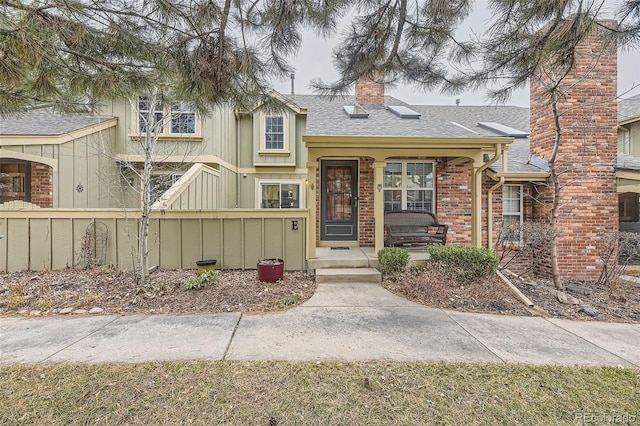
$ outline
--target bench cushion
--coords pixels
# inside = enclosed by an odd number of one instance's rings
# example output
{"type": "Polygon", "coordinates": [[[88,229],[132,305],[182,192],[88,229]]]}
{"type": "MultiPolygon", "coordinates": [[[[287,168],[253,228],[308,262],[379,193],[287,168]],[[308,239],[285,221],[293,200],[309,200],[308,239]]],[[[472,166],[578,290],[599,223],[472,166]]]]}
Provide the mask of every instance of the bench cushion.
{"type": "Polygon", "coordinates": [[[439,244],[444,245],[446,241],[448,226],[439,223],[435,214],[429,212],[415,211],[404,211],[389,211],[385,213],[385,245],[389,246],[413,244],[439,244]]]}

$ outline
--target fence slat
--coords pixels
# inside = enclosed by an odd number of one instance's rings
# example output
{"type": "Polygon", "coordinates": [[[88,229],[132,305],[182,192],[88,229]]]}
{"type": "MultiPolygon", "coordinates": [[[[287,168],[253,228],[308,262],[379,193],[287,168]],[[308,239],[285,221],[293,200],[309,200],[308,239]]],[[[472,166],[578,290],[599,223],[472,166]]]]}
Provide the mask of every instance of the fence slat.
{"type": "MultiPolygon", "coordinates": [[[[149,240],[150,256],[150,266],[158,265],[161,269],[194,268],[196,260],[215,259],[220,269],[255,269],[257,260],[263,257],[284,258],[288,270],[306,270],[305,248],[308,211],[303,209],[284,211],[237,209],[233,210],[178,211],[174,210],[156,213],[152,217],[149,240]],[[298,230],[292,230],[292,220],[298,221],[298,230]]],[[[3,216],[0,220],[0,233],[6,236],[0,243],[0,271],[11,272],[30,268],[37,270],[82,266],[82,244],[87,226],[95,221],[103,222],[107,226],[108,232],[106,263],[124,270],[132,270],[139,259],[132,254],[137,246],[138,212],[113,209],[36,209],[16,211],[3,211],[3,216]]]]}

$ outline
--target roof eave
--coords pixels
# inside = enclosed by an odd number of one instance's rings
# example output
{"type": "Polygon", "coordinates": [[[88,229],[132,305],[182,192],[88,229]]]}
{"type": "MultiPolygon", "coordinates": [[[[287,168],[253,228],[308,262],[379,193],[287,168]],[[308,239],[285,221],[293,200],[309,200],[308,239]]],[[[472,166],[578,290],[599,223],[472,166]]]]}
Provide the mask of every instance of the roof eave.
{"type": "MultiPolygon", "coordinates": [[[[275,99],[283,105],[298,114],[307,114],[307,108],[298,105],[291,99],[283,95],[276,91],[272,91],[267,95],[275,99]]],[[[255,111],[263,106],[264,102],[257,102],[251,109],[245,110],[236,108],[234,112],[238,115],[247,114],[251,114],[255,111]]]]}
{"type": "Polygon", "coordinates": [[[618,125],[621,126],[628,124],[634,123],[635,122],[640,121],[640,115],[634,115],[636,116],[627,117],[623,119],[618,121],[618,125]]]}
{"type": "Polygon", "coordinates": [[[499,144],[504,145],[508,145],[512,143],[514,139],[509,137],[450,137],[416,136],[350,135],[303,135],[303,140],[308,148],[397,148],[417,148],[421,147],[438,148],[454,148],[458,149],[463,148],[492,148],[499,144]]]}
{"type": "Polygon", "coordinates": [[[503,177],[507,181],[518,181],[522,182],[533,181],[546,181],[550,175],[550,173],[541,171],[542,172],[497,172],[489,169],[487,171],[487,175],[494,180],[498,180],[503,177]]]}
{"type": "Polygon", "coordinates": [[[95,133],[114,127],[118,124],[118,117],[110,117],[112,118],[64,133],[49,135],[28,134],[20,135],[2,135],[1,146],[38,145],[58,145],[95,133]]]}

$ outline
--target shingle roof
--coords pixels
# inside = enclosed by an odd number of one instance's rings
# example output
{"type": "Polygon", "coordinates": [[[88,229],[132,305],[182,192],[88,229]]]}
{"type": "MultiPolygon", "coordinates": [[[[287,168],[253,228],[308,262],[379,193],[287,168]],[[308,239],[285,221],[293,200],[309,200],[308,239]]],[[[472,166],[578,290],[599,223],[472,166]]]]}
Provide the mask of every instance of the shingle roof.
{"type": "Polygon", "coordinates": [[[355,96],[348,96],[331,98],[326,96],[306,95],[285,96],[299,106],[308,109],[306,135],[318,135],[401,136],[434,137],[494,137],[502,135],[478,126],[478,121],[496,121],[523,130],[528,130],[528,109],[516,107],[473,107],[409,105],[391,96],[385,96],[385,105],[407,107],[421,114],[420,119],[403,119],[387,109],[380,106],[364,106],[369,114],[369,118],[350,118],[342,107],[355,104],[355,96]]]}
{"type": "Polygon", "coordinates": [[[36,108],[23,113],[4,117],[0,117],[0,135],[29,136],[29,135],[40,136],[57,136],[85,128],[112,118],[110,117],[93,116],[80,114],[64,114],[58,113],[48,108],[36,108]]]}
{"type": "Polygon", "coordinates": [[[620,169],[640,171],[640,157],[636,157],[626,154],[622,153],[618,153],[617,158],[617,164],[616,168],[620,169]]]}
{"type": "Polygon", "coordinates": [[[621,99],[618,103],[618,120],[621,121],[631,118],[636,117],[640,120],[640,94],[626,99],[621,99]]]}
{"type": "MultiPolygon", "coordinates": [[[[306,95],[286,96],[299,106],[308,109],[306,135],[354,135],[441,137],[502,137],[499,133],[478,125],[479,122],[497,122],[525,132],[529,132],[529,109],[515,106],[448,106],[410,105],[390,96],[385,96],[385,105],[397,105],[407,107],[421,114],[420,119],[404,119],[381,107],[365,107],[370,118],[350,118],[344,111],[343,106],[354,105],[356,99],[352,96],[339,97],[332,99],[324,96],[306,95]]],[[[540,172],[540,168],[527,164],[529,157],[529,138],[515,140],[510,146],[508,154],[508,166],[510,172],[540,172]]],[[[491,168],[495,171],[501,171],[502,166],[500,161],[491,168]]]]}

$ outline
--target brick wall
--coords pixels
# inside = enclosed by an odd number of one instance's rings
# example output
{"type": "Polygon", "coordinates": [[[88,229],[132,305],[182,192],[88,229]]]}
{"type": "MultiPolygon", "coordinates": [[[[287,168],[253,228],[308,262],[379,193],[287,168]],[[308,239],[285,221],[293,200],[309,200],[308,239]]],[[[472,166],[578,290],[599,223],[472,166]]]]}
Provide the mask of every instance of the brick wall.
{"type": "Polygon", "coordinates": [[[36,163],[31,163],[31,203],[35,204],[43,208],[49,208],[53,207],[52,184],[52,171],[51,167],[44,164],[36,163]]]}
{"type": "Polygon", "coordinates": [[[359,219],[359,245],[362,247],[375,247],[375,229],[374,206],[374,178],[373,159],[364,157],[359,159],[359,219]]]}
{"type": "Polygon", "coordinates": [[[447,245],[460,244],[458,245],[471,244],[471,171],[468,163],[452,166],[446,166],[446,159],[439,159],[436,164],[436,212],[438,219],[441,223],[448,224],[449,228],[447,240],[447,245]]]}
{"type": "MultiPolygon", "coordinates": [[[[605,45],[595,32],[577,51],[575,72],[560,86],[567,93],[558,106],[562,135],[556,163],[562,189],[557,227],[563,234],[559,241],[559,264],[562,278],[585,279],[597,279],[601,266],[598,261],[597,248],[601,237],[607,233],[618,231],[618,203],[614,170],[617,152],[617,52],[614,44],[605,45]]],[[[531,113],[531,152],[548,161],[553,148],[554,138],[553,117],[548,98],[540,82],[532,78],[530,95],[531,113]]],[[[536,220],[549,220],[551,189],[547,186],[538,186],[537,191],[543,204],[536,206],[533,213],[536,220]]]]}
{"type": "Polygon", "coordinates": [[[356,101],[360,104],[375,104],[380,105],[384,104],[384,98],[385,94],[384,85],[369,79],[361,79],[356,82],[355,93],[356,101]]]}

